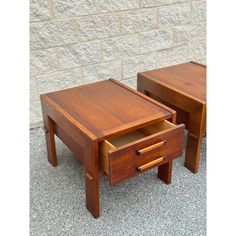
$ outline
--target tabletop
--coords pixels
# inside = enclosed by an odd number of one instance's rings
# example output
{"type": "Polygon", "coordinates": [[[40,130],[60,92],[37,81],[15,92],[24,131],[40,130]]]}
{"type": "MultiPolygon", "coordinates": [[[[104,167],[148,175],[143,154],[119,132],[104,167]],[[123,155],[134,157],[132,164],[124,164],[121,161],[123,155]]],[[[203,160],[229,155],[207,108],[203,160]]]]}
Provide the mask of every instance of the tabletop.
{"type": "Polygon", "coordinates": [[[58,105],[67,113],[79,122],[99,139],[119,132],[123,130],[133,128],[157,121],[166,119],[171,117],[171,112],[146,99],[145,96],[141,95],[136,91],[123,85],[112,79],[109,80],[101,81],[94,83],[50,93],[45,94],[58,105]]]}
{"type": "Polygon", "coordinates": [[[193,62],[188,62],[190,63],[185,63],[154,70],[140,73],[147,77],[154,80],[159,83],[176,91],[176,90],[184,95],[193,97],[198,99],[204,102],[206,101],[206,66],[193,62]]]}

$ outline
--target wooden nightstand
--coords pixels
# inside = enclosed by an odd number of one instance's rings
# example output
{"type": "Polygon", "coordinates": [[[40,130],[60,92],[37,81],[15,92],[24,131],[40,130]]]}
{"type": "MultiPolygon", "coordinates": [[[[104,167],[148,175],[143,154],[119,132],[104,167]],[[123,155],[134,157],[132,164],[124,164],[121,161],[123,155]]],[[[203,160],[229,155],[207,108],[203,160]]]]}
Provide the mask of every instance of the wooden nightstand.
{"type": "Polygon", "coordinates": [[[185,166],[194,173],[198,172],[200,156],[200,149],[202,138],[206,133],[206,66],[195,62],[190,62],[159,69],[139,73],[137,86],[139,91],[172,108],[177,111],[177,123],[185,123],[186,127],[188,130],[188,136],[185,162],[185,166]]]}
{"type": "Polygon", "coordinates": [[[168,184],[171,182],[172,160],[182,154],[184,134],[184,125],[175,125],[175,121],[176,115],[175,111],[136,91],[112,79],[103,81],[47,94],[41,96],[41,100],[48,155],[48,160],[53,166],[57,166],[57,161],[54,137],[54,133],[74,152],[76,157],[83,162],[86,185],[86,204],[87,208],[95,218],[99,217],[99,177],[105,174],[109,176],[109,182],[111,186],[115,185],[125,180],[135,176],[145,171],[158,166],[158,177],[168,184]]]}

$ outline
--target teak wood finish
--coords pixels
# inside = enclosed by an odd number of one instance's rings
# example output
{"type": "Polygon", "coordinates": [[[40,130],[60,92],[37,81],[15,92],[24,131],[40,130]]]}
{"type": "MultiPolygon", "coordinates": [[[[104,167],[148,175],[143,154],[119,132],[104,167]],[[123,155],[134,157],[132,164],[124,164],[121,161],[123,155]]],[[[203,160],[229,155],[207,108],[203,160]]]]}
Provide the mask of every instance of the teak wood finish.
{"type": "Polygon", "coordinates": [[[206,66],[195,62],[189,62],[164,68],[138,73],[137,89],[144,94],[168,106],[177,111],[177,124],[184,123],[188,131],[188,137],[186,151],[185,166],[194,173],[198,172],[200,156],[200,148],[202,139],[206,132],[206,66]]]}
{"type": "Polygon", "coordinates": [[[115,185],[122,181],[137,175],[145,171],[158,166],[158,177],[167,184],[171,183],[172,160],[182,154],[184,130],[184,125],[175,125],[176,119],[176,112],[170,108],[112,79],[56,92],[41,95],[41,100],[44,123],[44,127],[49,161],[53,166],[57,166],[57,161],[54,134],[58,136],[84,165],[84,172],[86,187],[86,204],[87,208],[95,218],[99,218],[99,177],[105,174],[109,176],[110,185],[115,185]]]}

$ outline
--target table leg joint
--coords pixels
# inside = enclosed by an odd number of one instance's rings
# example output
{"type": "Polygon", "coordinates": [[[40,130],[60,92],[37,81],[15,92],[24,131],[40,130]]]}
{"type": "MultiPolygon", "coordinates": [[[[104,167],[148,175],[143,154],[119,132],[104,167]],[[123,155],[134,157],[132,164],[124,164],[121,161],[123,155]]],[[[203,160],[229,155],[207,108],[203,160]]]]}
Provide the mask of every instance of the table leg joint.
{"type": "Polygon", "coordinates": [[[92,175],[88,172],[86,172],[85,175],[86,179],[90,181],[93,181],[94,179],[92,175]]]}
{"type": "Polygon", "coordinates": [[[43,130],[46,135],[49,131],[47,128],[43,127],[43,130]]]}
{"type": "Polygon", "coordinates": [[[197,140],[199,139],[199,137],[193,133],[189,133],[188,135],[193,138],[197,140]]]}

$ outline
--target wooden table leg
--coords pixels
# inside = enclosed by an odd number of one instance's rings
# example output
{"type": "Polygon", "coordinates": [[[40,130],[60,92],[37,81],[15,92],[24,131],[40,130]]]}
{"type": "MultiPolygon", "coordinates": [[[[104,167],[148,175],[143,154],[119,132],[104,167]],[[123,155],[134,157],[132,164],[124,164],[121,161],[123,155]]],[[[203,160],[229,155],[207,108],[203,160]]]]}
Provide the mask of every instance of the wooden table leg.
{"type": "Polygon", "coordinates": [[[99,209],[99,181],[98,160],[98,144],[96,143],[90,143],[85,147],[84,154],[85,175],[86,193],[86,206],[87,208],[94,217],[94,218],[98,218],[100,214],[99,209]]]}
{"type": "Polygon", "coordinates": [[[201,105],[203,106],[195,112],[190,114],[188,132],[188,136],[186,149],[185,166],[187,168],[194,173],[197,173],[199,168],[200,154],[201,143],[204,132],[205,120],[205,105],[201,105]]]}
{"type": "Polygon", "coordinates": [[[170,161],[162,165],[158,166],[158,178],[160,178],[164,183],[169,184],[171,183],[172,171],[172,161],[170,161]]]}
{"type": "Polygon", "coordinates": [[[54,126],[53,121],[47,114],[43,114],[44,125],[44,129],[46,141],[47,150],[48,156],[48,160],[51,164],[53,167],[57,166],[57,160],[56,151],[54,135],[54,126]]]}

